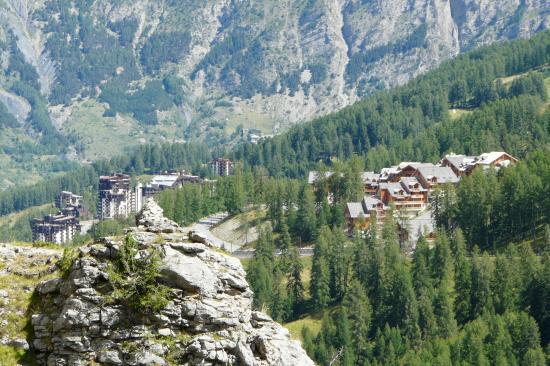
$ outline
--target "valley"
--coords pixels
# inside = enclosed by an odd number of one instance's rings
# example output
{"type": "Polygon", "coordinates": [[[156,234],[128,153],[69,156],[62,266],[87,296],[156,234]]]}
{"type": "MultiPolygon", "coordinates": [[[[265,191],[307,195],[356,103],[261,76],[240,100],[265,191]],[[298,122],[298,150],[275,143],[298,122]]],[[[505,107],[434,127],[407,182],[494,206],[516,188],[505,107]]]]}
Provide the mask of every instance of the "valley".
{"type": "Polygon", "coordinates": [[[92,364],[128,366],[193,364],[269,366],[304,365],[545,365],[550,358],[550,195],[549,31],[543,31],[548,13],[541,2],[484,4],[475,1],[423,2],[379,1],[291,2],[134,2],[46,0],[37,4],[0,0],[10,12],[0,14],[0,24],[18,24],[19,38],[6,31],[0,58],[0,87],[17,102],[0,104],[0,131],[6,177],[0,202],[0,365],[92,364]],[[10,112],[24,98],[30,107],[26,120],[10,112]],[[57,60],[54,79],[49,78],[48,63],[36,66],[42,58],[57,60]],[[80,224],[94,218],[88,233],[80,233],[80,224]],[[38,58],[44,47],[53,53],[38,58]]]}
{"type": "Polygon", "coordinates": [[[507,0],[499,6],[472,0],[422,1],[412,4],[399,0],[362,3],[356,0],[291,2],[258,1],[234,2],[211,0],[196,4],[189,2],[116,1],[50,0],[35,2],[20,0],[1,0],[5,10],[0,17],[0,101],[18,124],[2,127],[0,189],[4,189],[25,178],[31,183],[60,171],[69,171],[77,164],[113,157],[145,143],[195,141],[232,147],[240,141],[239,128],[256,128],[268,135],[277,134],[298,123],[336,111],[378,91],[403,84],[461,53],[492,42],[529,37],[549,27],[549,16],[543,0],[525,4],[507,0]],[[53,164],[61,158],[65,164],[53,164]]]}

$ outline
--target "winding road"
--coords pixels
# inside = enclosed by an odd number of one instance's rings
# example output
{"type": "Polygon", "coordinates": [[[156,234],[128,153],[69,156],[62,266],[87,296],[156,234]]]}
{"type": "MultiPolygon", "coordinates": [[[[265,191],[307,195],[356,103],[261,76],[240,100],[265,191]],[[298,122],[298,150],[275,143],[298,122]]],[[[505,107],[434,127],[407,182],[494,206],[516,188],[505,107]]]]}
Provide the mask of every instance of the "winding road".
{"type": "MultiPolygon", "coordinates": [[[[214,227],[230,216],[227,212],[221,212],[200,219],[199,221],[186,228],[186,229],[194,231],[202,235],[215,246],[228,252],[232,255],[240,259],[251,258],[253,257],[255,250],[253,249],[241,249],[242,245],[223,240],[215,235],[212,231],[214,227]]],[[[313,248],[309,247],[299,249],[300,256],[313,256],[313,248]]],[[[275,252],[276,256],[280,255],[280,252],[275,252]]]]}

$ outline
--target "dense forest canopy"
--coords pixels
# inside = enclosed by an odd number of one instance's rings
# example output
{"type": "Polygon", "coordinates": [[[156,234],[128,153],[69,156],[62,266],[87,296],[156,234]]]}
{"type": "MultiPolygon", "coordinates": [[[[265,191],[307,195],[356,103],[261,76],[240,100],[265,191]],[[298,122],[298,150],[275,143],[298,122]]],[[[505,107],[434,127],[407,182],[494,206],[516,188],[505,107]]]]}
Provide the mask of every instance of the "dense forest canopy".
{"type": "Polygon", "coordinates": [[[348,159],[355,154],[365,156],[366,169],[376,169],[403,161],[435,161],[448,152],[476,154],[489,150],[505,150],[514,155],[523,156],[527,150],[547,141],[550,114],[538,115],[546,94],[543,78],[548,76],[547,66],[550,61],[550,32],[544,32],[530,39],[497,44],[467,53],[443,64],[436,70],[419,77],[406,85],[386,92],[381,92],[341,111],[292,128],[289,132],[255,145],[245,144],[233,154],[236,159],[241,159],[251,166],[265,166],[272,175],[301,177],[319,161],[328,161],[333,158],[348,159]],[[450,118],[448,108],[475,109],[474,113],[457,121],[450,118]],[[504,85],[501,78],[526,72],[542,67],[543,72],[530,74],[513,81],[511,85],[504,85]]]}

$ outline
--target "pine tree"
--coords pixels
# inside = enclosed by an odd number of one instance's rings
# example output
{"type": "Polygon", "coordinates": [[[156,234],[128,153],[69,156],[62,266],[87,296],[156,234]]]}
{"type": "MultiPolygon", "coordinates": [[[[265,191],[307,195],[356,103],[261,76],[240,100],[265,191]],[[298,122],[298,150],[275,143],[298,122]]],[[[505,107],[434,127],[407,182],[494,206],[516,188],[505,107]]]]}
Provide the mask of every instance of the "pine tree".
{"type": "Polygon", "coordinates": [[[550,258],[550,247],[547,247],[541,256],[541,266],[535,273],[532,280],[524,292],[524,296],[527,297],[526,301],[528,304],[530,313],[540,326],[542,344],[548,345],[550,341],[550,258]]]}
{"type": "Polygon", "coordinates": [[[473,262],[471,274],[471,300],[472,309],[471,318],[475,319],[486,311],[491,311],[493,310],[491,286],[493,275],[493,269],[489,257],[485,252],[481,257],[478,251],[474,249],[473,254],[473,262]]]}
{"type": "Polygon", "coordinates": [[[304,243],[308,243],[314,240],[316,236],[317,227],[316,224],[316,212],[313,194],[310,185],[304,184],[302,188],[298,206],[297,218],[295,234],[300,237],[304,243]]]}
{"type": "Polygon", "coordinates": [[[379,326],[386,323],[393,327],[398,327],[409,340],[414,343],[420,338],[420,331],[418,325],[418,307],[410,273],[408,268],[405,264],[405,257],[400,253],[395,234],[387,233],[383,254],[385,263],[382,281],[382,305],[379,310],[378,318],[376,324],[379,326]]]}
{"type": "Polygon", "coordinates": [[[434,278],[436,287],[442,282],[451,282],[453,278],[454,267],[452,261],[451,253],[448,236],[444,231],[438,231],[432,258],[430,261],[432,277],[434,278]]]}
{"type": "Polygon", "coordinates": [[[354,365],[355,361],[355,357],[354,350],[352,344],[352,339],[349,320],[347,311],[346,307],[341,307],[338,312],[336,323],[335,341],[336,341],[334,345],[337,350],[342,350],[341,360],[340,360],[339,364],[343,366],[350,366],[354,365]]]}
{"type": "Polygon", "coordinates": [[[353,348],[356,360],[356,364],[363,365],[367,362],[370,356],[369,335],[372,313],[372,309],[364,288],[359,281],[355,279],[351,283],[344,299],[343,304],[347,309],[347,312],[350,322],[351,337],[353,341],[353,348]]]}
{"type": "Polygon", "coordinates": [[[290,320],[293,312],[292,305],[292,301],[286,290],[285,286],[282,285],[281,280],[282,276],[279,270],[275,266],[273,277],[273,295],[268,305],[269,307],[269,312],[273,319],[279,322],[286,322],[290,320]]]}
{"type": "Polygon", "coordinates": [[[487,324],[489,329],[487,337],[484,341],[486,345],[486,354],[492,365],[509,365],[517,364],[516,358],[513,352],[512,340],[506,324],[502,316],[495,315],[490,315],[483,318],[483,319],[487,324]]]}
{"type": "Polygon", "coordinates": [[[310,291],[313,305],[316,310],[321,310],[325,308],[330,301],[330,289],[329,284],[330,278],[329,267],[327,262],[328,258],[329,246],[332,240],[332,233],[328,227],[322,227],[315,245],[311,272],[310,291]]]}
{"type": "Polygon", "coordinates": [[[256,250],[253,258],[250,262],[247,271],[247,279],[251,286],[254,292],[254,303],[257,308],[269,307],[273,299],[273,292],[277,285],[275,275],[276,275],[274,257],[274,245],[270,230],[261,227],[259,236],[256,245],[256,250]]]}
{"type": "Polygon", "coordinates": [[[293,246],[292,239],[291,239],[287,224],[286,225],[286,220],[283,215],[280,226],[281,229],[280,234],[278,241],[278,247],[281,253],[278,259],[279,267],[283,273],[288,273],[290,268],[291,256],[291,249],[293,246]]]}
{"type": "Polygon", "coordinates": [[[315,350],[316,348],[315,341],[311,331],[307,326],[304,326],[301,331],[302,341],[302,346],[306,352],[310,357],[314,357],[315,350]]]}
{"type": "Polygon", "coordinates": [[[506,255],[501,254],[497,254],[495,262],[495,273],[493,286],[494,302],[495,311],[500,314],[501,314],[509,310],[513,311],[518,309],[521,284],[519,274],[515,265],[517,253],[512,246],[507,251],[506,255]]]}
{"type": "Polygon", "coordinates": [[[341,229],[334,229],[332,236],[332,242],[329,248],[329,254],[328,258],[330,277],[329,286],[332,299],[341,300],[344,295],[346,289],[349,272],[349,261],[350,257],[346,245],[346,238],[341,229]]]}
{"type": "Polygon", "coordinates": [[[455,273],[455,305],[456,319],[459,324],[464,324],[471,319],[472,310],[471,307],[471,281],[472,277],[471,270],[471,262],[466,258],[466,254],[464,238],[460,229],[456,229],[453,236],[452,245],[454,259],[455,273]]]}
{"type": "Polygon", "coordinates": [[[418,241],[416,248],[413,254],[412,267],[413,286],[418,300],[419,325],[423,339],[430,339],[438,333],[437,321],[434,312],[433,298],[434,296],[433,282],[430,274],[431,254],[427,241],[421,236],[418,241]]]}
{"type": "Polygon", "coordinates": [[[447,338],[451,336],[456,332],[457,326],[452,295],[452,281],[448,279],[444,279],[437,287],[434,297],[434,312],[437,322],[437,333],[440,337],[447,338]]]}
{"type": "Polygon", "coordinates": [[[459,364],[471,365],[488,366],[490,364],[485,352],[484,340],[488,333],[488,330],[486,324],[480,320],[468,323],[465,327],[463,337],[461,340],[460,348],[463,352],[460,356],[461,362],[458,360],[454,363],[459,364]]]}
{"type": "Polygon", "coordinates": [[[185,209],[186,205],[184,192],[183,189],[177,189],[177,194],[176,192],[174,211],[173,219],[178,223],[183,223],[186,218],[185,215],[185,209]]]}
{"type": "Polygon", "coordinates": [[[412,265],[413,285],[418,296],[422,289],[431,289],[433,285],[430,273],[430,250],[427,242],[425,238],[421,236],[418,241],[416,248],[413,254],[412,265]]]}
{"type": "Polygon", "coordinates": [[[301,260],[300,259],[299,252],[296,247],[292,247],[290,251],[289,274],[287,284],[287,291],[289,295],[294,316],[298,315],[299,312],[304,299],[304,286],[301,278],[301,274],[304,268],[301,260]]]}

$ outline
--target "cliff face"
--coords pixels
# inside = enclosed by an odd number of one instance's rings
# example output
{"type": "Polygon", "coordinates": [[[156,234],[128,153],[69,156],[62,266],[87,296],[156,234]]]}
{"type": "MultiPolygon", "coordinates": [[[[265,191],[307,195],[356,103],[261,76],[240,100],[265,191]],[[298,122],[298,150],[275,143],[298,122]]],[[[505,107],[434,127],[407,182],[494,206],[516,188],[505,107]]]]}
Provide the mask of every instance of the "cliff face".
{"type": "MultiPolygon", "coordinates": [[[[82,104],[81,98],[105,102],[104,106],[125,117],[112,122],[117,124],[148,123],[155,109],[160,124],[187,126],[186,138],[207,136],[218,141],[223,140],[240,124],[270,132],[280,127],[339,109],[376,90],[404,83],[411,78],[466,50],[496,41],[529,36],[550,27],[550,13],[545,0],[522,1],[518,0],[483,1],[479,0],[361,0],[257,1],[206,0],[202,1],[105,0],[87,1],[48,0],[42,1],[0,0],[0,40],[9,45],[13,34],[17,39],[16,44],[26,61],[36,69],[40,91],[48,98],[54,123],[65,135],[79,130],[83,120],[77,112],[82,104]],[[128,96],[145,87],[147,80],[162,79],[168,75],[182,78],[173,102],[155,101],[156,107],[144,114],[140,109],[126,106],[136,102],[128,96]]],[[[13,114],[18,114],[22,123],[28,113],[28,105],[8,94],[9,85],[18,72],[10,69],[13,52],[7,47],[0,47],[0,96],[13,114]]],[[[83,141],[90,137],[84,132],[72,137],[83,141]]],[[[150,128],[144,139],[152,138],[156,130],[150,128]]],[[[85,157],[91,148],[82,143],[85,157]]]]}
{"type": "MultiPolygon", "coordinates": [[[[162,210],[150,199],[138,221],[139,227],[128,230],[136,249],[130,260],[150,265],[154,254],[159,256],[158,271],[155,288],[146,291],[161,291],[165,297],[159,309],[154,312],[144,300],[146,293],[140,293],[141,306],[128,306],[119,293],[137,288],[144,278],[132,273],[128,278],[118,279],[131,286],[122,290],[113,284],[117,275],[112,269],[128,249],[128,245],[114,239],[80,248],[72,264],[66,268],[65,276],[45,281],[37,286],[37,301],[32,308],[40,310],[31,316],[34,337],[31,344],[37,355],[38,363],[46,365],[88,365],[94,362],[109,365],[313,365],[298,343],[290,339],[288,331],[264,314],[251,310],[252,293],[245,279],[245,272],[237,259],[215,251],[203,243],[191,242],[189,233],[185,232],[174,223],[162,217],[162,210]]],[[[136,267],[134,271],[140,273],[145,269],[136,267]]]]}

